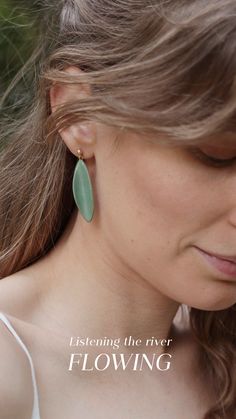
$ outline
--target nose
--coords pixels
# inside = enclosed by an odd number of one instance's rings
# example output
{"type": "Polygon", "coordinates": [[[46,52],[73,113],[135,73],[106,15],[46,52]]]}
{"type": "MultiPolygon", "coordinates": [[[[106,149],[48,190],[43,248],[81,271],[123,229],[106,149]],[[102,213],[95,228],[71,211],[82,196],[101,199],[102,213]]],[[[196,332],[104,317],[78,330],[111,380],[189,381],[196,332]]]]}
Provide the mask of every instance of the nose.
{"type": "Polygon", "coordinates": [[[234,202],[228,214],[228,220],[229,224],[236,228],[236,193],[235,195],[234,202]]]}
{"type": "Polygon", "coordinates": [[[235,206],[234,211],[233,209],[229,215],[228,220],[229,220],[229,224],[236,228],[236,208],[235,206]]]}
{"type": "Polygon", "coordinates": [[[236,227],[236,172],[235,167],[233,173],[230,174],[230,178],[226,179],[225,180],[224,185],[225,195],[225,199],[221,200],[227,202],[228,210],[228,222],[231,226],[236,227]]]}

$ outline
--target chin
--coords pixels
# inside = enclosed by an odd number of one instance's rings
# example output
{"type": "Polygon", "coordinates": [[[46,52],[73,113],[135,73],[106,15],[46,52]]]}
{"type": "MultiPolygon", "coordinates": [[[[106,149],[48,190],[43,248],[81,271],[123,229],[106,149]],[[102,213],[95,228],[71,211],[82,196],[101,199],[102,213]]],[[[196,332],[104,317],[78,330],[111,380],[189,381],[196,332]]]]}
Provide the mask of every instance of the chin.
{"type": "Polygon", "coordinates": [[[212,299],[212,298],[207,301],[207,300],[199,302],[199,303],[192,304],[191,307],[201,310],[208,311],[218,311],[227,309],[234,305],[236,303],[236,299],[232,300],[232,296],[227,298],[228,297],[224,298],[222,296],[217,299],[212,299]]]}

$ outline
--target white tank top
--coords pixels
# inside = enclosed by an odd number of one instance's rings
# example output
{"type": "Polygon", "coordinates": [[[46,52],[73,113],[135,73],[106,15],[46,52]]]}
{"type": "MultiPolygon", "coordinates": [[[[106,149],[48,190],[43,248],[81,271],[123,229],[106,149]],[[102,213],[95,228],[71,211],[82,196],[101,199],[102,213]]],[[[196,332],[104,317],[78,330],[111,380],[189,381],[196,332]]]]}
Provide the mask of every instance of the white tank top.
{"type": "Polygon", "coordinates": [[[27,348],[20,338],[15,330],[6,316],[6,315],[1,312],[0,313],[0,319],[6,326],[15,338],[25,353],[29,361],[31,372],[33,387],[34,400],[33,404],[32,419],[40,419],[39,402],[38,392],[36,380],[35,371],[32,359],[30,354],[27,348]]]}

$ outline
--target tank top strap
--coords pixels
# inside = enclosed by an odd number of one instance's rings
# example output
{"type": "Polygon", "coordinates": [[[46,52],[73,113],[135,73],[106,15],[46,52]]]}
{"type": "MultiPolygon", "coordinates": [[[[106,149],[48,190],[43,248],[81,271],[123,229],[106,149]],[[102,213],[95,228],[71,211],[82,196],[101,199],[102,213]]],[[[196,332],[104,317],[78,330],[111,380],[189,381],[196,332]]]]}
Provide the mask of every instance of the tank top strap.
{"type": "Polygon", "coordinates": [[[0,319],[5,325],[15,338],[25,353],[28,359],[30,365],[32,381],[33,385],[33,390],[34,398],[32,415],[32,419],[40,419],[39,402],[38,390],[37,387],[36,378],[34,366],[31,355],[30,355],[29,351],[26,346],[21,339],[4,313],[0,312],[0,319]]]}

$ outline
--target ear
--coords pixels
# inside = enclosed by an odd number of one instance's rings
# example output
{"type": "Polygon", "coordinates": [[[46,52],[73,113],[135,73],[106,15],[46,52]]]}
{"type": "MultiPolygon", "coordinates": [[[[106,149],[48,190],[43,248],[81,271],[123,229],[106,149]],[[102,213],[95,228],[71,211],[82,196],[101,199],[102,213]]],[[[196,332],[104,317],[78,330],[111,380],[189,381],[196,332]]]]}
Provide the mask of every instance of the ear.
{"type": "MultiPolygon", "coordinates": [[[[78,157],[78,151],[79,147],[83,153],[84,158],[92,157],[96,138],[95,131],[95,127],[93,123],[89,121],[82,123],[75,123],[67,128],[60,131],[60,135],[63,140],[71,152],[78,157]]],[[[60,84],[58,83],[51,87],[50,92],[50,99],[52,114],[60,106],[82,98],[86,97],[90,94],[90,90],[87,84],[60,84]]],[[[79,68],[73,66],[69,66],[65,71],[70,75],[77,76],[79,77],[82,72],[79,68]]]]}

